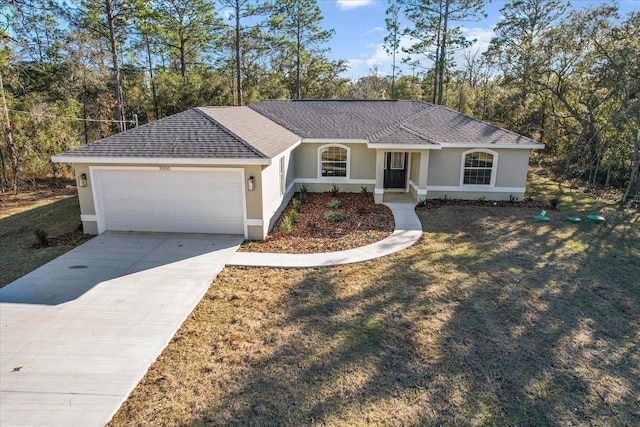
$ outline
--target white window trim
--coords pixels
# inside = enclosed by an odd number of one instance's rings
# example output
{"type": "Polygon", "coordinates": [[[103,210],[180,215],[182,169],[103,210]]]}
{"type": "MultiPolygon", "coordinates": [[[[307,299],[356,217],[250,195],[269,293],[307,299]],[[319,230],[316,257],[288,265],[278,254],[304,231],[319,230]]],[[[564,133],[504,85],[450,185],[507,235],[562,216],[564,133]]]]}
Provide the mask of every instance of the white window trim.
{"type": "Polygon", "coordinates": [[[471,188],[488,188],[495,187],[499,154],[493,150],[483,149],[471,149],[473,150],[468,150],[462,153],[461,160],[460,181],[460,187],[471,188]],[[490,184],[464,184],[465,160],[467,155],[476,152],[480,152],[489,154],[493,156],[493,160],[491,172],[491,177],[490,184]]]}
{"type": "Polygon", "coordinates": [[[350,151],[351,151],[350,147],[340,144],[326,144],[318,148],[317,153],[318,164],[317,175],[318,179],[324,181],[342,181],[350,179],[350,151]],[[347,153],[346,162],[346,177],[328,177],[322,176],[322,153],[326,148],[336,147],[340,148],[345,149],[347,153]]]}

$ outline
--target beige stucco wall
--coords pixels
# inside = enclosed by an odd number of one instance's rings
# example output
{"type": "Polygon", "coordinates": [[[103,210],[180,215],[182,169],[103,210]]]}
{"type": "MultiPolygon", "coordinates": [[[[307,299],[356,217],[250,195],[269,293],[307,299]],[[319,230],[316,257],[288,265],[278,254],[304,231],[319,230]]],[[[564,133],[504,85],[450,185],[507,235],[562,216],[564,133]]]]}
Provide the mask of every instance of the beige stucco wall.
{"type": "MultiPolygon", "coordinates": [[[[375,179],[375,161],[376,157],[375,150],[368,148],[366,144],[362,143],[340,144],[335,144],[331,143],[331,145],[338,145],[350,148],[350,179],[355,180],[370,179],[375,179]]],[[[330,143],[303,143],[295,149],[295,170],[297,179],[322,179],[331,180],[327,178],[319,178],[318,173],[318,163],[319,159],[318,152],[319,148],[330,143]]]]}
{"type": "Polygon", "coordinates": [[[430,152],[428,179],[427,185],[429,190],[426,198],[437,198],[446,197],[464,199],[476,199],[484,196],[487,200],[507,200],[512,196],[521,200],[524,195],[530,150],[524,149],[495,149],[489,150],[498,154],[495,183],[494,187],[480,186],[461,186],[462,154],[471,150],[467,148],[444,148],[430,152]],[[437,189],[432,187],[448,187],[445,189],[437,189]]]}
{"type": "Polygon", "coordinates": [[[409,157],[410,161],[409,180],[409,192],[414,198],[418,199],[417,187],[419,186],[419,178],[421,173],[420,166],[421,154],[423,153],[412,152],[409,157]]]}
{"type": "Polygon", "coordinates": [[[272,164],[264,168],[262,172],[264,187],[263,193],[264,231],[265,236],[270,231],[291,198],[295,190],[295,150],[288,150],[280,156],[273,159],[272,164]],[[283,163],[284,189],[281,184],[280,173],[281,159],[283,159],[283,163]]]}

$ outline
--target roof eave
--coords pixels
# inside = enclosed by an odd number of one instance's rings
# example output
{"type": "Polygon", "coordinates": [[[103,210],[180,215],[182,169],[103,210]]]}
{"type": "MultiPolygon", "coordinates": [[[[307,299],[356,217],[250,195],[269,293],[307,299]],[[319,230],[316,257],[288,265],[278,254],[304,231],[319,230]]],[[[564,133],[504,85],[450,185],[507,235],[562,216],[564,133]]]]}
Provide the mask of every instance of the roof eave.
{"type": "Polygon", "coordinates": [[[369,142],[367,139],[351,138],[302,138],[302,143],[334,143],[338,144],[341,143],[359,143],[368,144],[369,142]]]}
{"type": "Polygon", "coordinates": [[[182,157],[184,158],[172,157],[168,158],[164,157],[153,158],[147,157],[106,157],[86,156],[58,155],[51,158],[54,163],[102,164],[137,164],[172,165],[272,165],[271,158],[196,158],[182,157]]]}
{"type": "Polygon", "coordinates": [[[373,149],[379,149],[402,150],[439,150],[443,148],[440,144],[413,144],[391,143],[382,143],[368,142],[366,147],[373,149]]]}
{"type": "Polygon", "coordinates": [[[475,143],[439,143],[444,148],[504,148],[527,149],[544,149],[546,144],[538,143],[475,143]]]}

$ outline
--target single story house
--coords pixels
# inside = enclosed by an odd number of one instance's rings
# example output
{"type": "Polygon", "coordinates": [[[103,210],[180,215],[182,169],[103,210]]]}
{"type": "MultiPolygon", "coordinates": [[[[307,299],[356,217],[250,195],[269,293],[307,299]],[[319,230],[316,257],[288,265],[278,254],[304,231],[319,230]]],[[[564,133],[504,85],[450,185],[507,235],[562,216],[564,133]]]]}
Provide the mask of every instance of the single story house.
{"type": "Polygon", "coordinates": [[[249,239],[263,239],[301,183],[307,183],[310,192],[328,191],[335,182],[345,192],[360,192],[365,185],[373,194],[377,203],[382,203],[385,192],[406,192],[416,200],[440,197],[497,200],[524,196],[530,150],[545,148],[541,143],[446,108],[421,101],[399,100],[267,100],[249,106],[195,108],[103,139],[53,157],[54,162],[73,163],[77,179],[82,221],[86,233],[95,234],[108,230],[242,234],[249,239]]]}

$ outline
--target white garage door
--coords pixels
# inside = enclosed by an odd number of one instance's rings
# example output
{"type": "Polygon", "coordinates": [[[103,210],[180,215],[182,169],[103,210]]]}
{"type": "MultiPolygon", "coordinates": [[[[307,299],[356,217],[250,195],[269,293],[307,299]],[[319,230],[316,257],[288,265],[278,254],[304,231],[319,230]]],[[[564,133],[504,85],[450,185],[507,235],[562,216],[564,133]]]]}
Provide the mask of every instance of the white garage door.
{"type": "Polygon", "coordinates": [[[102,169],[94,171],[95,183],[99,188],[102,212],[102,230],[129,231],[170,232],[232,234],[244,234],[244,212],[242,174],[239,170],[139,169],[102,169]]]}

